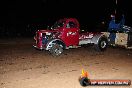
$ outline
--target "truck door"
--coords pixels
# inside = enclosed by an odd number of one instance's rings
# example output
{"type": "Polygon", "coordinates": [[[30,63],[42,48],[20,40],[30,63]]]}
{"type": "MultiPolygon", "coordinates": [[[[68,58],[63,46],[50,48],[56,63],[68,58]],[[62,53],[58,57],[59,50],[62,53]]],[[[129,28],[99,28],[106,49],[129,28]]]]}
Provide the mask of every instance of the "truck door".
{"type": "Polygon", "coordinates": [[[74,45],[76,46],[77,44],[78,46],[79,40],[79,28],[78,28],[76,23],[72,21],[69,21],[66,25],[66,34],[67,32],[66,37],[67,37],[66,40],[68,46],[69,46],[72,45],[70,46],[74,45]]]}

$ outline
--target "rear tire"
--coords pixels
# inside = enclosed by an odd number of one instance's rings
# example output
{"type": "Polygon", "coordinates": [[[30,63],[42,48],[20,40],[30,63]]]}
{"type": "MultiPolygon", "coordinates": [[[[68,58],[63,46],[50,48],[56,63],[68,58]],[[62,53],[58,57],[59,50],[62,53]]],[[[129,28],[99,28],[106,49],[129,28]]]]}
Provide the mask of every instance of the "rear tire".
{"type": "Polygon", "coordinates": [[[108,45],[108,40],[105,38],[100,38],[98,42],[99,43],[95,45],[96,50],[99,51],[105,51],[107,49],[108,45]]]}
{"type": "Polygon", "coordinates": [[[53,44],[50,50],[50,53],[54,56],[58,56],[62,54],[63,52],[63,46],[60,44],[56,44],[58,43],[54,44],[53,44]]]}

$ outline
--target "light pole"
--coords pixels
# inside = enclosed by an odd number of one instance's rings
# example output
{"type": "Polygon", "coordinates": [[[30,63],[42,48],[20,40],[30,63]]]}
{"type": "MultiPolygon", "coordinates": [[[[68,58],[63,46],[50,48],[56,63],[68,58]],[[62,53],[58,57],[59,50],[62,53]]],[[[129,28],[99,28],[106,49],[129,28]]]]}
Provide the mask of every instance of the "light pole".
{"type": "Polygon", "coordinates": [[[119,1],[116,0],[115,3],[116,4],[115,9],[115,15],[117,12],[117,2],[119,1]]]}

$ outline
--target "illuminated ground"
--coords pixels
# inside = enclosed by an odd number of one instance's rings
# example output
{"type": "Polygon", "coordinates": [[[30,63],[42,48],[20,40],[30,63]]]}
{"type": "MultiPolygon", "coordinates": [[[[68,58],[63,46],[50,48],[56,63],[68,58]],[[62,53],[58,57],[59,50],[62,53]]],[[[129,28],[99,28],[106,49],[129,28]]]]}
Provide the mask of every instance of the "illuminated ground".
{"type": "MultiPolygon", "coordinates": [[[[32,47],[33,39],[15,39],[11,40],[0,40],[0,88],[84,88],[79,84],[78,79],[81,73],[81,69],[84,68],[89,73],[89,77],[92,79],[128,79],[132,80],[132,50],[128,50],[116,48],[108,48],[107,52],[99,53],[94,51],[92,47],[82,48],[66,50],[62,56],[58,57],[53,57],[47,52],[43,51],[39,51],[35,49],[32,47]]],[[[109,86],[105,87],[101,86],[91,86],[87,88],[113,88],[115,87],[113,86],[109,87],[109,86]]],[[[115,88],[131,88],[132,86],[128,86],[118,87],[116,86],[115,88]]]]}

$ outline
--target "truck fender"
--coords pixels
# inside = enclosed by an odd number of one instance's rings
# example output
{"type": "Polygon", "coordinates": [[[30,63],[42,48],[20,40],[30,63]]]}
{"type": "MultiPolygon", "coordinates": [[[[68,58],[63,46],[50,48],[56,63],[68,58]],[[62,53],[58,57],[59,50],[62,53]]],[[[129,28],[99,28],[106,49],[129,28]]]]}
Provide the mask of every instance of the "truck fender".
{"type": "Polygon", "coordinates": [[[46,50],[49,50],[52,46],[53,44],[57,43],[62,45],[64,50],[66,47],[65,43],[60,39],[53,39],[49,41],[46,46],[46,50]]]}
{"type": "Polygon", "coordinates": [[[101,38],[106,38],[108,40],[107,36],[100,34],[95,35],[92,39],[92,43],[97,44],[98,44],[98,43],[101,38]]]}

